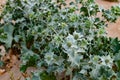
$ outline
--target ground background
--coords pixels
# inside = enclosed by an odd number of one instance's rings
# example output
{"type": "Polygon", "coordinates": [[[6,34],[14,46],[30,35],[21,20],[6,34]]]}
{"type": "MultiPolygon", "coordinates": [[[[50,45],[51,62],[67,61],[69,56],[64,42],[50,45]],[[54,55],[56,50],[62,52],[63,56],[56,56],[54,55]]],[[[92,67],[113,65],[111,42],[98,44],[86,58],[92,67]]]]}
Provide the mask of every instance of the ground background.
{"type": "MultiPolygon", "coordinates": [[[[14,60],[15,64],[11,69],[9,72],[5,72],[4,74],[0,75],[0,80],[11,80],[13,79],[10,79],[10,75],[12,77],[13,75],[15,79],[12,80],[23,80],[24,80],[23,76],[19,70],[19,66],[20,62],[16,60],[15,62],[14,60]],[[17,79],[20,77],[21,77],[21,79],[17,79]]],[[[106,29],[108,33],[107,35],[110,37],[118,37],[120,40],[120,19],[118,19],[116,23],[111,23],[108,25],[108,29],[107,27],[106,29]]],[[[96,3],[100,5],[100,6],[105,8],[108,9],[112,6],[119,4],[119,2],[115,3],[116,2],[110,2],[102,0],[96,0],[96,3]]],[[[5,0],[0,0],[0,5],[4,5],[5,4],[5,0]]],[[[30,68],[29,67],[28,72],[35,70],[34,68],[30,68]]],[[[67,4],[68,3],[72,0],[67,0],[67,4]]],[[[0,11],[1,13],[2,9],[0,6],[0,11]]],[[[15,58],[16,57],[12,58],[15,59],[15,58]]]]}

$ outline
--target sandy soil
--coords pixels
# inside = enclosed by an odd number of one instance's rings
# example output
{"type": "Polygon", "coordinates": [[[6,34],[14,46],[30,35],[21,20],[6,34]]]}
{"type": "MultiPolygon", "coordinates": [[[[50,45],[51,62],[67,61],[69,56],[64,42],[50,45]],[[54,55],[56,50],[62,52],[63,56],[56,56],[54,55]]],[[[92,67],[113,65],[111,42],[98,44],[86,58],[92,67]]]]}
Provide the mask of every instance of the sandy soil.
{"type": "MultiPolygon", "coordinates": [[[[22,78],[19,80],[24,80],[24,78],[22,74],[19,70],[19,66],[20,62],[18,61],[16,61],[16,63],[13,67],[9,72],[5,72],[4,74],[0,76],[0,80],[11,80],[10,77],[12,75],[13,75],[15,79],[13,80],[18,80],[19,76],[20,77],[22,78]]],[[[118,37],[120,40],[120,19],[118,19],[116,23],[111,23],[109,24],[107,29],[106,29],[108,32],[108,36],[113,37],[118,37]]],[[[115,5],[120,4],[118,3],[111,2],[100,0],[96,0],[97,4],[101,5],[100,6],[105,8],[108,9],[112,6],[115,5]]],[[[5,0],[0,0],[0,5],[1,5],[5,4],[5,0]]],[[[30,68],[28,70],[29,73],[34,70],[36,69],[30,68]]],[[[67,0],[69,2],[72,0],[67,0]]],[[[1,12],[1,8],[0,6],[0,10],[1,12]]]]}
{"type": "Polygon", "coordinates": [[[6,2],[6,0],[0,0],[0,15],[2,11],[2,7],[6,2]]]}

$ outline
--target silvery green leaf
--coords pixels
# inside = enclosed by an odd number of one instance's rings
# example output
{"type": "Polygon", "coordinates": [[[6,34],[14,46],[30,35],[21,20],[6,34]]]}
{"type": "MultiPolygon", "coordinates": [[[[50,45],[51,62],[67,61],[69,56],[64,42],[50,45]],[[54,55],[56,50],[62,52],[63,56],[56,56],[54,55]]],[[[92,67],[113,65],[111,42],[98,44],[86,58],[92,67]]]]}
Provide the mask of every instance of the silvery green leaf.
{"type": "Polygon", "coordinates": [[[96,67],[90,72],[91,76],[92,77],[96,79],[97,79],[100,74],[99,72],[100,68],[100,65],[96,65],[96,67]]]}
{"type": "Polygon", "coordinates": [[[78,73],[85,74],[87,74],[87,71],[83,69],[78,73]]]}
{"type": "Polygon", "coordinates": [[[81,43],[81,47],[87,48],[86,47],[88,43],[87,40],[82,40],[81,43]]]}
{"type": "Polygon", "coordinates": [[[114,57],[114,60],[120,60],[120,52],[118,53],[116,53],[114,57]]]}
{"type": "Polygon", "coordinates": [[[58,65],[62,65],[64,60],[61,56],[55,56],[54,61],[54,63],[58,65]]]}
{"type": "Polygon", "coordinates": [[[49,65],[53,64],[54,57],[54,53],[52,52],[47,52],[49,53],[45,53],[45,60],[47,63],[49,65]]]}
{"type": "Polygon", "coordinates": [[[80,48],[75,52],[80,53],[84,53],[86,51],[82,48],[80,48]]]}
{"type": "Polygon", "coordinates": [[[73,54],[68,54],[69,57],[68,60],[69,61],[71,62],[71,66],[78,66],[79,68],[80,64],[80,60],[83,59],[83,56],[78,54],[75,54],[71,55],[73,54]]]}
{"type": "Polygon", "coordinates": [[[6,45],[9,49],[12,45],[10,44],[12,44],[13,36],[14,27],[10,24],[6,24],[4,27],[4,31],[7,35],[7,39],[4,41],[6,41],[6,45]]]}
{"type": "Polygon", "coordinates": [[[75,40],[73,35],[69,34],[66,38],[66,41],[69,41],[73,44],[77,43],[76,42],[76,40],[75,40]]]}
{"type": "Polygon", "coordinates": [[[76,30],[73,34],[74,38],[77,39],[82,38],[84,36],[80,33],[77,33],[76,30]]]}

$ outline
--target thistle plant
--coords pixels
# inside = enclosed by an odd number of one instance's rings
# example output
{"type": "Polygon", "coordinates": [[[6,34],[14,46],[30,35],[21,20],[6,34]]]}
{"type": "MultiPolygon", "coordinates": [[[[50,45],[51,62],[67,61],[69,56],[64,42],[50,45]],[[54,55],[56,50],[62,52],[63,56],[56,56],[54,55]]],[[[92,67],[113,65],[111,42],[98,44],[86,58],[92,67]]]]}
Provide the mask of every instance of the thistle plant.
{"type": "MultiPolygon", "coordinates": [[[[69,6],[66,6],[66,2],[63,0],[8,0],[4,9],[4,10],[1,15],[0,18],[3,19],[4,23],[0,24],[0,42],[5,45],[6,49],[7,49],[11,48],[14,44],[18,44],[21,48],[21,60],[22,62],[20,70],[24,73],[28,67],[32,66],[36,67],[38,71],[31,73],[33,74],[32,79],[33,80],[107,80],[120,79],[120,58],[119,60],[120,52],[120,41],[116,38],[111,38],[107,37],[105,28],[107,27],[107,23],[110,22],[115,22],[120,15],[120,6],[114,6],[110,8],[112,9],[106,10],[107,9],[102,9],[96,4],[94,0],[77,0],[74,2],[70,2],[69,6]],[[97,16],[98,13],[102,13],[102,17],[101,18],[97,16]],[[83,5],[79,8],[78,6],[79,4],[83,5]]],[[[27,80],[31,79],[27,78],[27,80]]]]}

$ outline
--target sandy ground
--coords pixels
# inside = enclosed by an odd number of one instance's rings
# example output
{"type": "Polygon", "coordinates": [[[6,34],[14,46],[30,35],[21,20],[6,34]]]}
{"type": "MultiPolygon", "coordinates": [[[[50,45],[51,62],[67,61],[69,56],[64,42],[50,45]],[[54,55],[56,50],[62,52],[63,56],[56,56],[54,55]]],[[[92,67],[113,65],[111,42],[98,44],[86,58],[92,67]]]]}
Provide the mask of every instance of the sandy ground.
{"type": "MultiPolygon", "coordinates": [[[[17,61],[15,66],[13,66],[13,68],[8,72],[7,72],[0,76],[0,80],[12,80],[10,78],[11,74],[12,72],[12,75],[16,78],[13,80],[18,80],[19,76],[20,77],[22,78],[19,80],[24,80],[24,79],[20,71],[19,70],[19,66],[20,62],[18,61],[17,61]]],[[[118,37],[120,40],[120,19],[118,19],[116,23],[111,23],[109,24],[107,29],[106,29],[108,32],[108,36],[113,37],[118,37]]],[[[96,0],[96,1],[100,6],[105,8],[108,9],[112,6],[115,5],[119,4],[120,3],[115,3],[101,0],[96,0]]],[[[5,0],[0,0],[0,5],[3,4],[1,5],[5,4],[5,0]]],[[[29,68],[28,71],[29,72],[33,71],[34,69],[33,68],[29,68]]],[[[69,2],[72,0],[67,0],[69,2]]],[[[0,9],[1,11],[1,6],[0,9]]]]}
{"type": "Polygon", "coordinates": [[[6,0],[0,0],[0,14],[2,10],[2,8],[3,4],[4,5],[6,0]]]}

